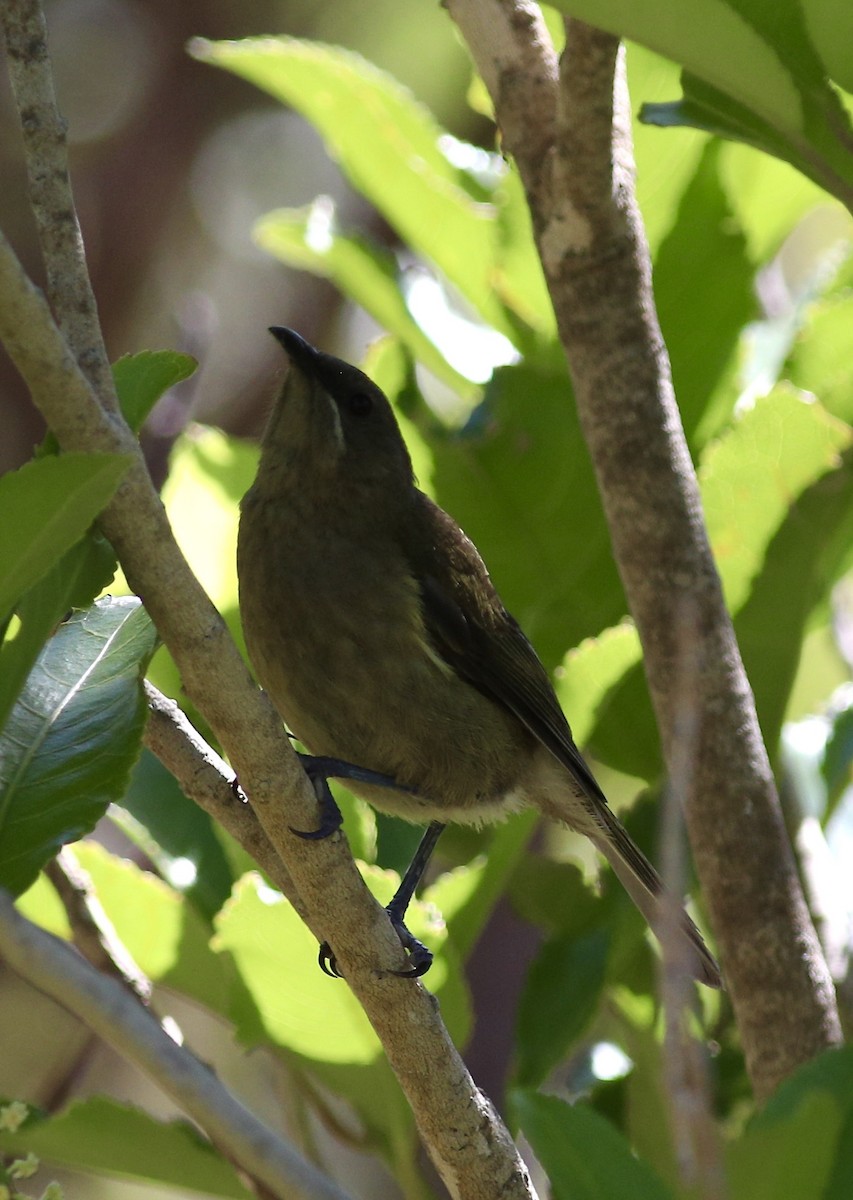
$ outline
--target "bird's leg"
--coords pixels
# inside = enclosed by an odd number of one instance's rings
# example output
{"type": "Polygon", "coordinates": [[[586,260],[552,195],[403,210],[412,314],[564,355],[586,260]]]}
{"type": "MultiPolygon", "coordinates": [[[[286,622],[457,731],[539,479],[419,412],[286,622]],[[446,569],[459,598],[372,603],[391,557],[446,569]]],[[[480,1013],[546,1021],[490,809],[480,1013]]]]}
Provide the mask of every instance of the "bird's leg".
{"type": "Polygon", "coordinates": [[[433,960],[433,953],[409,931],[404,920],[407,909],[445,825],[435,820],[429,825],[418,846],[414,856],[401,881],[400,885],[386,910],[403,947],[408,952],[410,965],[408,970],[395,973],[407,977],[418,977],[428,972],[433,960]]]}
{"type": "MultiPolygon", "coordinates": [[[[385,908],[393,927],[402,945],[409,955],[410,966],[407,970],[393,973],[402,977],[411,978],[420,977],[428,971],[433,961],[433,953],[409,931],[404,920],[407,909],[445,825],[433,821],[426,830],[393,898],[385,908]]],[[[341,977],[334,954],[327,942],[320,945],[318,961],[322,970],[331,977],[341,977]]]]}
{"type": "Polygon", "coordinates": [[[334,833],[342,826],[343,817],[328,785],[328,778],[350,779],[356,781],[399,790],[409,790],[396,783],[392,777],[327,756],[315,756],[299,753],[298,757],[310,781],[319,805],[321,814],[320,825],[316,830],[302,831],[291,827],[291,832],[306,840],[320,840],[334,833]]]}

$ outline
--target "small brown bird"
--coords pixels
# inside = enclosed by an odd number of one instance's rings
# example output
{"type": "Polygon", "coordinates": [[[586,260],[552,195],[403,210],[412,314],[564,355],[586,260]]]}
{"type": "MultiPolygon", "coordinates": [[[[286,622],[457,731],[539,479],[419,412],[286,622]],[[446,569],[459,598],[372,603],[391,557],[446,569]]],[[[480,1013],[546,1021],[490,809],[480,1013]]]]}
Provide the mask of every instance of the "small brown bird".
{"type": "MultiPolygon", "coordinates": [[[[390,405],[380,389],[357,368],[313,348],[291,329],[271,329],[291,359],[286,379],[265,431],[257,479],[242,503],[238,550],[241,616],[249,653],[260,680],[287,724],[313,755],[332,757],[382,775],[397,787],[351,778],[350,788],[381,810],[414,822],[433,823],[390,911],[402,938],[412,952],[413,974],[427,968],[430,954],[405,931],[402,915],[440,830],[449,821],[479,825],[530,805],[590,838],[610,864],[653,930],[661,929],[661,880],[612,812],[574,741],[547,674],[526,636],[501,602],[478,551],[452,518],[415,486],[410,459],[390,405]]],[[[680,924],[695,977],[712,988],[722,986],[719,969],[690,918],[682,912],[680,924]]]]}

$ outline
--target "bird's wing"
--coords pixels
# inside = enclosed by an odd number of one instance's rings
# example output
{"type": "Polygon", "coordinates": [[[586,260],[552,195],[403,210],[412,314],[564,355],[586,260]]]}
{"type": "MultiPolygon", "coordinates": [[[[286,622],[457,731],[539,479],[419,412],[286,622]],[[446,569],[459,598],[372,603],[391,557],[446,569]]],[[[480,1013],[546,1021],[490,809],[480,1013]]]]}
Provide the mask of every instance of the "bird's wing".
{"type": "Polygon", "coordinates": [[[428,536],[419,539],[419,551],[411,564],[420,586],[424,623],[435,650],[469,683],[506,708],[572,773],[595,808],[607,801],[578,750],[547,673],[527,637],[502,604],[479,553],[453,520],[424,495],[419,500],[422,527],[428,536]]]}
{"type": "MultiPolygon", "coordinates": [[[[506,707],[572,775],[583,793],[579,798],[601,831],[592,837],[653,929],[659,932],[662,924],[659,899],[663,889],[661,879],[609,808],[605,797],[578,750],[545,669],[517,622],[504,608],[476,548],[447,514],[425,496],[418,499],[421,534],[409,559],[420,588],[424,624],[434,650],[467,681],[491,699],[506,707]]],[[[720,971],[689,915],[681,913],[680,926],[693,951],[696,976],[711,987],[721,987],[720,971]]]]}

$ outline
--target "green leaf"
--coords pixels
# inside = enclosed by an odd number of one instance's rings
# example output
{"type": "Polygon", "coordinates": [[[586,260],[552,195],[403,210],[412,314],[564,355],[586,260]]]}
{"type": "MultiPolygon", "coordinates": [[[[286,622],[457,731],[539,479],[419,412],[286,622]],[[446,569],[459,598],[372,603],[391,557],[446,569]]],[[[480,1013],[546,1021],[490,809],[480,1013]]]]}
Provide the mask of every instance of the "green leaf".
{"type": "Polygon", "coordinates": [[[853,534],[853,456],[847,454],[838,469],[825,475],[803,493],[768,546],[760,573],[753,583],[749,598],[735,618],[735,629],[754,696],[763,734],[772,755],[776,749],[801,655],[803,643],[814,607],[824,601],[832,585],[849,566],[853,534]]]}
{"type": "Polygon", "coordinates": [[[471,952],[513,873],[539,818],[533,810],[514,816],[494,829],[483,848],[483,856],[470,865],[446,874],[423,894],[423,900],[436,904],[446,923],[450,941],[464,961],[471,952]]]}
{"type": "Polygon", "coordinates": [[[492,287],[491,274],[495,256],[495,211],[488,194],[468,173],[452,165],[442,148],[442,138],[447,136],[428,112],[398,82],[357,55],[337,47],[282,37],[217,43],[195,40],[191,51],[197,58],[242,76],[300,112],[324,138],[328,150],[355,188],[383,214],[405,243],[431,261],[487,321],[511,336],[512,326],[492,287]]]}
{"type": "Polygon", "coordinates": [[[519,1005],[517,1028],[517,1083],[526,1086],[536,1086],[542,1083],[553,1068],[562,1061],[587,1028],[597,1011],[604,983],[608,951],[608,938],[599,931],[578,939],[561,937],[543,945],[529,971],[519,1005]]]}
{"type": "Polygon", "coordinates": [[[32,461],[0,478],[0,560],[4,565],[0,577],[0,622],[4,621],[22,595],[39,581],[84,534],[109,501],[131,461],[126,455],[69,453],[32,461]]]}
{"type": "Polygon", "coordinates": [[[30,885],[40,868],[64,845],[91,830],[110,802],[121,797],[137,753],[147,710],[139,681],[155,645],[156,633],[137,597],[100,600],[90,610],[74,614],[46,645],[0,737],[0,882],[16,895],[30,885]]]}
{"type": "MultiPolygon", "coordinates": [[[[744,140],[789,160],[832,192],[849,200],[853,174],[849,160],[850,121],[827,77],[824,66],[811,41],[801,5],[794,0],[768,5],[762,0],[653,0],[639,7],[629,0],[556,0],[558,8],[623,37],[630,37],[684,66],[684,100],[662,111],[662,105],[642,113],[643,118],[666,122],[680,121],[744,140]]],[[[837,25],[841,37],[849,20],[837,25]]]]}
{"type": "Polygon", "coordinates": [[[509,885],[509,895],[514,909],[527,921],[568,940],[575,940],[605,925],[610,926],[616,888],[609,888],[604,896],[598,896],[586,882],[580,868],[573,863],[559,862],[530,853],[517,864],[509,885]]]}
{"type": "Polygon", "coordinates": [[[821,773],[826,785],[828,800],[826,819],[830,816],[849,785],[853,782],[853,689],[844,689],[844,701],[840,707],[835,707],[831,714],[831,729],[826,744],[821,769],[821,773]]]}
{"type": "Polygon", "coordinates": [[[348,988],[331,986],[327,977],[315,967],[317,950],[313,936],[284,897],[261,884],[259,877],[249,875],[237,884],[232,898],[217,917],[214,949],[231,953],[253,1000],[253,1007],[233,1013],[240,1039],[249,1044],[262,1041],[285,1047],[307,1059],[338,1063],[370,1064],[381,1054],[381,1047],[362,1010],[348,988]]]}
{"type": "Polygon", "coordinates": [[[95,842],[87,840],[75,845],[73,853],[91,878],[97,895],[122,942],[145,974],[154,981],[193,997],[209,1008],[226,1015],[229,998],[228,974],[221,959],[210,948],[211,929],[184,897],[153,874],[111,853],[95,842]]]}
{"type": "Polygon", "coordinates": [[[840,293],[813,307],[807,322],[801,331],[792,350],[786,373],[794,385],[813,393],[826,410],[848,423],[853,424],[853,357],[850,353],[850,332],[853,327],[853,297],[848,293],[840,293]]]}
{"type": "Polygon", "coordinates": [[[760,568],[770,540],[782,524],[792,504],[807,487],[839,464],[839,453],[853,443],[853,431],[807,398],[781,386],[747,410],[727,433],[705,451],[700,468],[700,481],[709,534],[730,610],[736,613],[748,596],[751,583],[760,568]]]}
{"type": "Polygon", "coordinates": [[[627,607],[614,562],[597,488],[579,424],[567,373],[522,364],[495,370],[484,400],[462,434],[433,441],[432,491],[439,504],[452,514],[477,545],[504,600],[533,641],[546,666],[555,666],[573,645],[622,619],[627,607]]]}
{"type": "Polygon", "coordinates": [[[672,1194],[646,1164],[633,1157],[629,1145],[610,1123],[589,1108],[579,1105],[571,1106],[555,1097],[539,1095],[531,1091],[518,1090],[511,1093],[512,1110],[550,1180],[554,1200],[661,1200],[673,1200],[672,1194]]]}
{"type": "MultiPolygon", "coordinates": [[[[344,983],[330,979],[317,967],[317,946],[310,932],[285,899],[261,883],[257,875],[248,875],[236,886],[232,898],[216,919],[215,950],[232,958],[243,987],[234,989],[231,1014],[240,1041],[249,1046],[268,1044],[285,1053],[296,1071],[306,1071],[346,1097],[387,1150],[411,1139],[413,1127],[411,1112],[362,1009],[344,983]]],[[[394,880],[386,873],[367,870],[367,879],[375,884],[384,880],[384,900],[390,899],[394,880]]],[[[410,909],[412,931],[421,936],[419,905],[410,909]]],[[[432,970],[438,969],[440,982],[447,979],[447,963],[438,954],[432,970]]],[[[437,931],[429,933],[430,946],[435,946],[437,931]]]]}
{"type": "Polygon", "coordinates": [[[176,351],[166,350],[162,351],[145,351],[132,355],[123,356],[112,367],[114,381],[123,415],[132,430],[137,434],[151,410],[165,391],[191,376],[197,368],[197,361],[190,356],[176,351]]]}
{"type": "Polygon", "coordinates": [[[511,161],[493,197],[497,205],[498,235],[498,251],[493,276],[494,285],[506,305],[543,339],[550,342],[556,340],[556,321],[541,262],[535,246],[529,209],[521,180],[515,163],[511,161]]]}
{"type": "Polygon", "coordinates": [[[96,1096],[73,1103],[55,1116],[40,1118],[33,1114],[16,1134],[0,1131],[0,1151],[5,1155],[33,1153],[59,1166],[138,1182],[145,1185],[199,1193],[210,1196],[248,1200],[253,1194],[241,1183],[235,1169],[186,1121],[162,1123],[140,1110],[104,1097],[96,1096]]]}
{"type": "Polygon", "coordinates": [[[323,197],[303,209],[278,209],[261,218],[254,227],[254,238],[261,247],[291,266],[308,270],[332,281],[344,295],[359,304],[386,330],[402,341],[414,357],[461,395],[472,397],[478,389],[469,380],[454,370],[410,315],[400,287],[398,266],[393,254],[372,244],[355,234],[344,235],[336,229],[333,201],[323,197]]]}
{"type": "Polygon", "coordinates": [[[782,1195],[788,1200],[840,1200],[848,1194],[842,1187],[842,1182],[849,1186],[851,1175],[850,1147],[853,1130],[853,1050],[849,1047],[827,1052],[808,1064],[783,1084],[730,1150],[727,1157],[733,1200],[775,1200],[782,1195]]]}
{"type": "Polygon", "coordinates": [[[847,0],[810,0],[802,5],[802,15],[812,43],[819,55],[827,74],[849,92],[853,92],[853,70],[849,50],[853,42],[853,10],[847,0]]]}
{"type": "Polygon", "coordinates": [[[662,242],[655,260],[654,285],[659,318],[672,365],[673,379],[685,433],[692,445],[700,421],[735,358],[743,326],[756,308],[753,287],[755,266],[747,256],[744,235],[738,226],[719,176],[720,143],[708,143],[682,196],[673,227],[662,242]]]}
{"type": "Polygon", "coordinates": [[[117,820],[131,839],[137,840],[127,824],[137,825],[144,830],[144,848],[163,876],[192,901],[203,915],[210,919],[228,898],[234,879],[210,816],[182,792],[174,777],[147,748],[143,748],[140,758],[133,771],[121,807],[132,817],[132,822],[117,820]]]}
{"type": "Polygon", "coordinates": [[[61,620],[73,608],[86,608],[114,577],[117,563],[112,547],[96,529],[92,528],[48,570],[46,574],[18,600],[15,611],[20,625],[14,636],[5,640],[0,648],[0,730],[4,726],[9,713],[48,638],[61,620]]]}
{"type": "Polygon", "coordinates": [[[627,671],[641,662],[642,651],[636,629],[629,621],[601,632],[599,636],[585,640],[577,647],[569,651],[556,673],[555,687],[562,709],[569,715],[574,738],[579,745],[585,745],[593,729],[600,710],[610,692],[627,671]]]}

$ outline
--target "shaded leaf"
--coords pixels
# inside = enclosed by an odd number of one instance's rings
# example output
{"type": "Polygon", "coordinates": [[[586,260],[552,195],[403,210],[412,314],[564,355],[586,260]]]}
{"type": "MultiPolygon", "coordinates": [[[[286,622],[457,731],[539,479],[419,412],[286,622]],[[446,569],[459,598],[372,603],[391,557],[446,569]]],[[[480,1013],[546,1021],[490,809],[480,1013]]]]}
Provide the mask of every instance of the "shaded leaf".
{"type": "Polygon", "coordinates": [[[755,309],[753,285],[755,266],[747,255],[744,235],[733,216],[731,205],[719,177],[720,144],[707,144],[693,176],[681,197],[674,225],[661,244],[655,260],[654,277],[655,296],[661,327],[670,357],[679,408],[688,441],[693,443],[697,428],[724,376],[729,372],[744,325],[755,309]]]}
{"type": "Polygon", "coordinates": [[[151,410],[166,390],[191,376],[197,368],[197,361],[190,356],[173,350],[155,351],[146,350],[136,354],[123,356],[112,367],[113,376],[123,415],[132,430],[137,434],[151,410]]]}
{"type": "Polygon", "coordinates": [[[53,1163],[73,1170],[88,1171],[109,1176],[214,1196],[246,1200],[253,1195],[240,1181],[234,1168],[186,1121],[159,1122],[143,1111],[102,1096],[95,1096],[71,1104],[57,1115],[46,1117],[31,1116],[16,1134],[0,1131],[0,1150],[5,1154],[25,1154],[31,1152],[53,1163]]]}
{"type": "Polygon", "coordinates": [[[20,597],[40,580],[83,535],[109,501],[131,460],[126,455],[69,453],[34,460],[0,478],[0,560],[4,564],[0,582],[0,621],[4,620],[20,597]]]}
{"type": "Polygon", "coordinates": [[[516,1042],[517,1050],[516,1079],[520,1085],[536,1086],[542,1083],[552,1068],[562,1061],[587,1028],[597,1011],[604,983],[608,949],[608,938],[599,931],[578,939],[565,937],[554,939],[543,946],[529,971],[519,1005],[516,1042]]]}
{"type": "Polygon", "coordinates": [[[114,577],[117,563],[111,546],[96,528],[92,528],[51,567],[45,575],[18,600],[15,611],[20,625],[13,638],[7,638],[0,647],[0,729],[4,724],[10,711],[48,638],[60,621],[73,608],[86,608],[114,577]]]}
{"type": "Polygon", "coordinates": [[[775,1200],[782,1195],[788,1200],[839,1200],[846,1194],[840,1186],[852,1179],[849,1152],[853,1130],[853,1051],[848,1047],[827,1052],[807,1064],[781,1086],[762,1111],[755,1117],[727,1155],[732,1194],[738,1200],[775,1200]]]}
{"type": "Polygon", "coordinates": [[[75,613],[47,643],[0,737],[0,881],[14,894],[19,894],[63,844],[76,840],[93,828],[110,802],[122,796],[131,767],[137,756],[147,710],[139,681],[155,645],[156,633],[137,597],[99,600],[89,611],[75,613]]]}
{"type": "Polygon", "coordinates": [[[661,1200],[672,1200],[672,1194],[647,1165],[634,1157],[628,1144],[611,1124],[592,1110],[579,1104],[572,1107],[556,1097],[539,1095],[531,1091],[518,1090],[511,1093],[512,1110],[551,1182],[554,1200],[661,1200]]]}

